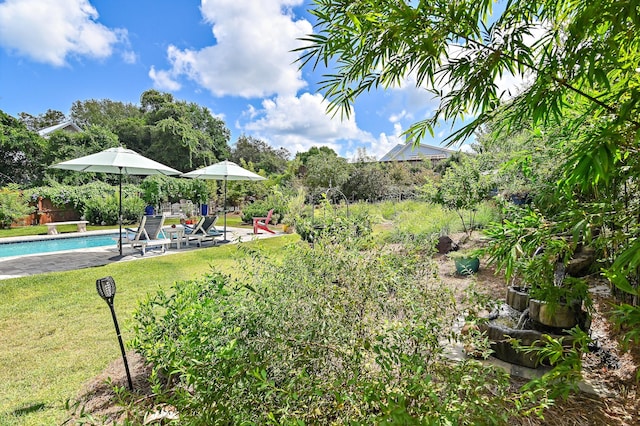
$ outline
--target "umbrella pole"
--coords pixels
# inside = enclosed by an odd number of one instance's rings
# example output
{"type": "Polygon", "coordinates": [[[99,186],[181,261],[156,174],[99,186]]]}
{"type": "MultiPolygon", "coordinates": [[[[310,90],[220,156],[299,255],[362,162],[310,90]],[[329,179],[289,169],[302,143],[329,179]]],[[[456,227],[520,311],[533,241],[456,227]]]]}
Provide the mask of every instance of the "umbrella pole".
{"type": "Polygon", "coordinates": [[[123,247],[122,224],[122,167],[119,167],[120,171],[119,178],[119,209],[118,213],[119,233],[118,240],[119,254],[118,256],[114,256],[108,259],[115,261],[123,259],[123,250],[122,245],[123,247]]]}
{"type": "Polygon", "coordinates": [[[119,214],[118,218],[119,226],[119,254],[122,258],[122,251],[123,253],[122,244],[122,167],[120,167],[119,182],[119,214]]]}
{"type": "Polygon", "coordinates": [[[228,243],[229,241],[226,236],[227,231],[226,212],[227,214],[226,208],[226,204],[227,184],[227,180],[225,176],[224,183],[224,190],[223,205],[223,209],[224,219],[223,217],[224,225],[224,231],[223,240],[219,242],[224,243],[228,243]]]}

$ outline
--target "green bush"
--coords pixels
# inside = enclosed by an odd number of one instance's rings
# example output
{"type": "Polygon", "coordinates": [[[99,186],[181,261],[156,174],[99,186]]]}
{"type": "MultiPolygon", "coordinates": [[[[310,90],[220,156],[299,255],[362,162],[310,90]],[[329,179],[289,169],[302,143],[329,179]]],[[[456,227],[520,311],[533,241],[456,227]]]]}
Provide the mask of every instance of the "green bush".
{"type": "Polygon", "coordinates": [[[246,247],[246,262],[238,270],[247,272],[234,280],[216,272],[201,280],[176,283],[169,291],[161,290],[140,305],[134,316],[135,338],[131,345],[153,365],[153,390],[159,400],[177,408],[182,423],[193,425],[259,424],[508,424],[510,416],[531,406],[532,400],[509,392],[508,374],[496,368],[486,368],[476,361],[450,362],[443,355],[443,346],[458,315],[453,295],[437,279],[430,257],[390,247],[376,247],[365,251],[359,244],[337,244],[320,237],[313,248],[301,242],[285,248],[275,260],[246,247]]]}
{"type": "Polygon", "coordinates": [[[340,214],[309,218],[301,218],[295,222],[296,233],[300,235],[301,239],[308,242],[314,242],[321,238],[331,241],[335,244],[356,239],[360,240],[371,236],[372,230],[371,222],[366,212],[352,213],[348,216],[340,214]]]}
{"type": "MultiPolygon", "coordinates": [[[[93,224],[98,224],[114,225],[118,223],[119,203],[119,197],[116,193],[102,197],[94,197],[86,200],[83,212],[86,220],[93,224]]],[[[122,206],[123,223],[126,224],[136,223],[144,212],[145,202],[136,196],[124,196],[123,193],[122,206]]]]}
{"type": "MultiPolygon", "coordinates": [[[[118,191],[118,187],[113,187],[105,182],[96,181],[82,185],[66,185],[56,184],[49,186],[38,187],[30,189],[24,192],[28,194],[32,201],[36,201],[40,197],[51,200],[53,205],[59,207],[69,206],[80,212],[82,211],[87,200],[98,197],[99,198],[103,197],[107,194],[112,194],[118,191]]],[[[122,190],[125,191],[132,185],[124,185],[122,190]]]]}
{"type": "Polygon", "coordinates": [[[241,218],[242,222],[247,223],[252,223],[254,217],[266,217],[269,210],[274,209],[274,211],[272,215],[271,224],[277,224],[281,216],[281,212],[276,210],[274,205],[265,200],[265,201],[259,200],[261,201],[256,201],[243,207],[242,212],[241,218]]]}
{"type": "Polygon", "coordinates": [[[29,206],[29,200],[18,190],[17,186],[12,185],[0,189],[0,228],[9,228],[14,221],[21,219],[33,212],[34,208],[29,206]]]}
{"type": "Polygon", "coordinates": [[[154,206],[158,206],[164,202],[175,203],[182,199],[190,200],[195,203],[207,203],[211,197],[207,184],[207,181],[198,179],[182,179],[159,175],[153,175],[145,178],[140,185],[140,189],[142,192],[142,197],[146,203],[154,206]]]}

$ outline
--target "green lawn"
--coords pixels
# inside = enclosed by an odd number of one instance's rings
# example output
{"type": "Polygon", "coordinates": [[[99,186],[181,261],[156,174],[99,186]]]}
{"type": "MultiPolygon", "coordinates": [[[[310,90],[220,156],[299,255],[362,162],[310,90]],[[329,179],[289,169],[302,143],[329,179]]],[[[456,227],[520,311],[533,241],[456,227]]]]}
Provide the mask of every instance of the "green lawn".
{"type": "MultiPolygon", "coordinates": [[[[110,275],[115,279],[117,286],[115,308],[125,341],[132,337],[129,327],[133,311],[138,301],[159,288],[168,288],[174,281],[196,278],[213,268],[232,274],[238,252],[237,245],[225,245],[147,259],[112,264],[100,267],[64,272],[53,273],[0,281],[0,425],[42,425],[61,424],[67,417],[64,402],[75,397],[83,384],[103,371],[108,364],[120,357],[115,331],[107,304],[97,295],[95,284],[97,279],[110,275]]],[[[298,239],[294,234],[281,237],[251,242],[275,253],[280,247],[298,239]]]]}

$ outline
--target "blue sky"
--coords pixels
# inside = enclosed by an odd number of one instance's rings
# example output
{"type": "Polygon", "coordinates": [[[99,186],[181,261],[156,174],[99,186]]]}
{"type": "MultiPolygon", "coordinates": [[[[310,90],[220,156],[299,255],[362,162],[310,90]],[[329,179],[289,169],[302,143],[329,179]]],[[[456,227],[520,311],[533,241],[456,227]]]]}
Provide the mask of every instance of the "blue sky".
{"type": "MultiPolygon", "coordinates": [[[[21,112],[37,115],[52,109],[68,114],[72,103],[77,100],[102,99],[138,104],[141,93],[152,88],[171,93],[175,98],[205,106],[225,121],[232,134],[232,144],[243,134],[264,140],[276,148],[285,147],[293,154],[317,146],[329,146],[345,158],[354,158],[358,148],[365,148],[368,154],[379,158],[404,139],[400,134],[414,122],[428,116],[435,103],[429,94],[408,82],[404,87],[372,93],[359,99],[355,106],[355,114],[347,121],[327,115],[322,97],[316,90],[323,70],[298,69],[294,49],[303,45],[296,39],[312,32],[312,17],[308,14],[309,2],[300,0],[0,0],[0,110],[14,116],[21,112]]],[[[435,138],[423,142],[436,145],[450,133],[449,125],[442,125],[435,138]]]]}

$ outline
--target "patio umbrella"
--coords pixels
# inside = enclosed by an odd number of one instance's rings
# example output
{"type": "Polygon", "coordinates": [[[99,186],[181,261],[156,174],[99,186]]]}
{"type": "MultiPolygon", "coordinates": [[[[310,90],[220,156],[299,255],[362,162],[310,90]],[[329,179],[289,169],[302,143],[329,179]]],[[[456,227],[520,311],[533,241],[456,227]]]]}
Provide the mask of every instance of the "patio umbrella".
{"type": "MultiPolygon", "coordinates": [[[[122,238],[122,174],[135,175],[152,175],[156,174],[169,175],[179,175],[181,172],[155,161],[141,155],[132,150],[121,147],[116,147],[107,149],[97,153],[71,160],[65,161],[49,167],[53,168],[89,172],[106,173],[119,175],[119,221],[120,238],[122,238]]],[[[120,242],[119,247],[120,258],[122,256],[122,245],[120,242]]]]}
{"type": "Polygon", "coordinates": [[[183,174],[180,176],[198,179],[207,179],[224,180],[224,199],[223,203],[224,215],[224,238],[221,242],[225,243],[229,242],[226,237],[226,203],[227,181],[230,180],[243,180],[256,181],[265,180],[266,178],[243,168],[235,163],[228,161],[224,161],[199,169],[183,174]]]}

